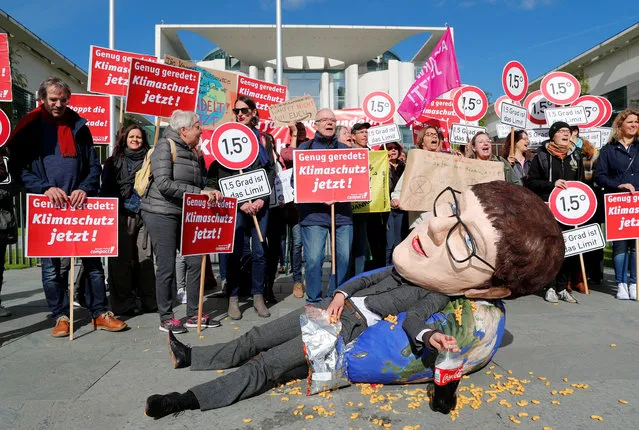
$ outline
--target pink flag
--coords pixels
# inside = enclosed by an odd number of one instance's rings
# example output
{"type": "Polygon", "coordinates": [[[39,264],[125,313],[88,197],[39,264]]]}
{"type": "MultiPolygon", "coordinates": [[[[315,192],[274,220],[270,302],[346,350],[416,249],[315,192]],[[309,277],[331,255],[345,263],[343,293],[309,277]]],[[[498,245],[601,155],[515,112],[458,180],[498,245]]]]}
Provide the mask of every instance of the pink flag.
{"type": "Polygon", "coordinates": [[[420,116],[422,112],[435,98],[451,89],[461,86],[455,51],[451,35],[450,27],[446,31],[440,40],[428,59],[425,63],[420,73],[402,101],[398,109],[398,113],[403,117],[407,124],[412,124],[415,119],[420,116]]]}

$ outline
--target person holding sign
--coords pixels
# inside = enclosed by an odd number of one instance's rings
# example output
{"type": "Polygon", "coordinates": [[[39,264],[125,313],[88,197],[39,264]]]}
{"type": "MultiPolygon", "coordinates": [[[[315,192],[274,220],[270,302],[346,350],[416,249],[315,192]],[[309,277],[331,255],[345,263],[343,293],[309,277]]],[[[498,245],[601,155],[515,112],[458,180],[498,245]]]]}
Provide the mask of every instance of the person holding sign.
{"type": "MultiPolygon", "coordinates": [[[[13,180],[8,171],[6,146],[0,149],[0,224],[3,228],[0,228],[0,292],[2,287],[7,246],[11,244],[16,244],[18,239],[18,230],[14,211],[13,198],[19,190],[17,182],[13,180]]],[[[1,295],[0,298],[0,317],[8,317],[12,315],[11,311],[1,305],[1,295]]]]}
{"type": "MultiPolygon", "coordinates": [[[[633,194],[639,190],[639,161],[636,157],[639,153],[639,111],[629,108],[617,115],[613,123],[611,139],[600,151],[599,161],[595,173],[595,182],[605,188],[605,193],[619,193],[628,192],[633,194]]],[[[613,242],[613,257],[617,290],[617,299],[624,300],[636,300],[637,290],[637,276],[635,252],[635,240],[621,240],[613,242]],[[628,268],[630,268],[630,276],[628,279],[628,268]]]]}
{"type": "MultiPolygon", "coordinates": [[[[540,196],[543,201],[547,202],[551,193],[555,187],[566,189],[566,181],[583,181],[584,177],[583,162],[581,152],[570,140],[571,135],[569,125],[564,122],[554,122],[549,130],[550,140],[544,143],[531,162],[526,184],[527,187],[540,196]]],[[[556,303],[560,300],[570,303],[578,303],[576,299],[567,289],[569,280],[576,286],[577,273],[579,269],[579,260],[577,256],[565,258],[556,280],[546,289],[545,300],[551,303],[556,303]]],[[[564,231],[570,227],[558,223],[564,231]]]]}
{"type": "Polygon", "coordinates": [[[512,167],[515,174],[519,180],[523,183],[524,179],[528,173],[530,166],[530,157],[528,153],[529,139],[527,132],[521,129],[514,131],[514,154],[511,153],[510,135],[504,141],[504,148],[502,154],[502,158],[508,160],[512,167]]]}
{"type": "MultiPolygon", "coordinates": [[[[228,314],[231,319],[238,320],[243,316],[239,306],[239,296],[241,277],[241,260],[243,252],[245,238],[251,238],[252,269],[252,284],[253,306],[258,315],[265,318],[270,317],[270,313],[265,302],[265,293],[267,270],[266,244],[260,240],[253,217],[256,218],[261,234],[266,235],[268,223],[270,195],[240,203],[237,217],[233,253],[228,256],[226,269],[228,290],[230,292],[228,314]]],[[[273,138],[270,134],[258,132],[259,116],[256,104],[252,99],[246,96],[239,96],[235,102],[233,111],[236,121],[250,128],[257,137],[259,150],[258,155],[252,165],[245,169],[244,173],[260,169],[265,169],[271,189],[273,189],[275,173],[273,150],[274,144],[273,138]]],[[[218,180],[240,173],[223,166],[216,160],[209,166],[208,175],[208,181],[214,188],[218,188],[218,180]]]]}
{"type": "MultiPolygon", "coordinates": [[[[215,202],[222,196],[218,190],[204,189],[204,161],[196,149],[202,132],[197,113],[189,111],[174,110],[169,120],[169,126],[155,146],[150,158],[152,178],[142,198],[141,207],[143,220],[148,229],[156,259],[155,287],[158,312],[160,319],[159,330],[164,332],[185,333],[188,328],[198,327],[198,319],[199,289],[202,257],[198,256],[185,257],[187,269],[187,319],[186,324],[174,318],[173,305],[175,300],[176,268],[176,253],[180,245],[183,198],[184,193],[200,193],[208,196],[210,202],[215,202]],[[171,149],[172,142],[175,149],[171,149]]],[[[220,327],[220,322],[203,315],[201,323],[202,327],[220,327]]]]}
{"type": "MultiPolygon", "coordinates": [[[[67,107],[71,94],[70,87],[58,77],[49,77],[41,83],[37,93],[41,105],[21,119],[7,143],[12,159],[10,170],[20,169],[22,182],[28,192],[47,196],[52,204],[78,207],[85,203],[87,197],[97,195],[100,181],[101,166],[93,145],[93,140],[86,120],[67,107]]],[[[51,334],[55,337],[67,337],[70,331],[68,285],[70,258],[42,258],[42,278],[44,291],[51,314],[56,324],[51,334]]],[[[109,331],[120,331],[126,328],[126,324],[115,317],[112,312],[107,311],[106,289],[104,272],[100,258],[82,258],[82,263],[89,279],[90,297],[88,304],[94,328],[109,331]]]]}
{"type": "MultiPolygon", "coordinates": [[[[368,227],[373,227],[374,223],[372,217],[365,213],[355,213],[352,218],[353,233],[352,248],[352,258],[353,274],[357,275],[364,272],[369,251],[372,247],[369,241],[368,227]]],[[[351,133],[353,137],[352,148],[359,148],[368,149],[368,129],[371,127],[370,123],[365,122],[363,123],[357,123],[352,126],[351,133]]]]}
{"type": "MultiPolygon", "coordinates": [[[[514,298],[533,293],[554,277],[562,262],[564,251],[563,237],[547,208],[532,192],[502,181],[475,184],[462,192],[446,187],[434,201],[434,216],[421,224],[395,249],[392,267],[353,279],[343,284],[329,297],[312,306],[327,310],[329,315],[343,324],[341,334],[346,344],[355,339],[386,316],[406,312],[406,320],[394,330],[404,330],[416,355],[429,348],[432,352],[448,349],[457,350],[457,340],[437,330],[429,330],[425,324],[426,319],[446,306],[453,297],[479,298],[483,299],[514,298]],[[530,216],[530,224],[523,229],[519,220],[530,216]]],[[[304,378],[309,372],[302,338],[300,315],[306,313],[303,307],[263,326],[257,326],[238,338],[227,343],[191,348],[181,343],[170,334],[166,337],[174,369],[188,367],[195,371],[240,367],[235,371],[194,387],[183,393],[174,392],[164,395],[152,395],[146,399],[145,415],[158,418],[187,409],[207,410],[224,407],[263,392],[282,378],[304,378]]]]}
{"type": "Polygon", "coordinates": [[[479,132],[472,137],[470,144],[466,149],[466,157],[486,161],[491,161],[502,162],[504,166],[504,176],[506,181],[518,185],[523,185],[522,182],[518,176],[514,171],[510,163],[503,158],[492,153],[492,146],[493,142],[487,133],[483,132],[479,132]]]}
{"type": "MultiPolygon", "coordinates": [[[[394,249],[403,239],[407,233],[407,225],[406,211],[401,210],[399,207],[392,208],[387,216],[386,227],[386,265],[392,264],[392,257],[394,249]]],[[[385,145],[388,152],[389,166],[389,193],[392,194],[399,180],[403,174],[405,167],[405,163],[399,160],[399,156],[403,151],[402,146],[395,141],[385,145]]]]}
{"type": "Polygon", "coordinates": [[[147,230],[140,213],[141,198],[134,189],[135,175],[141,168],[145,157],[150,147],[146,132],[138,125],[133,125],[120,132],[113,155],[105,160],[100,193],[102,197],[119,197],[118,244],[118,256],[109,259],[108,266],[111,310],[118,315],[136,315],[142,312],[155,312],[157,308],[155,285],[155,277],[151,245],[147,230]],[[141,302],[141,309],[138,308],[136,301],[136,290],[141,302]]]}

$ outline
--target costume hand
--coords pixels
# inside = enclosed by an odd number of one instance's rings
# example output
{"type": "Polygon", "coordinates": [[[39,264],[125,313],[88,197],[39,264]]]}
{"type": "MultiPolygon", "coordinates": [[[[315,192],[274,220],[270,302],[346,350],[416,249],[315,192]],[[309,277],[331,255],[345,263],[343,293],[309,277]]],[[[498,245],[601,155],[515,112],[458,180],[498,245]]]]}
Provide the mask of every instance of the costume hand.
{"type": "Polygon", "coordinates": [[[345,297],[341,292],[337,292],[328,307],[327,310],[331,322],[333,323],[338,321],[342,313],[344,307],[345,297]]]}
{"type": "Polygon", "coordinates": [[[222,198],[222,195],[220,191],[216,190],[202,190],[200,194],[205,195],[208,197],[208,202],[211,203],[215,203],[222,198]]]}
{"type": "Polygon", "coordinates": [[[392,199],[390,203],[391,204],[391,208],[395,209],[399,208],[400,200],[398,199],[392,199]]]}
{"type": "Polygon", "coordinates": [[[252,206],[252,214],[255,215],[262,209],[264,204],[264,200],[260,199],[256,199],[258,200],[253,201],[252,206]]]}
{"type": "Polygon", "coordinates": [[[246,202],[240,206],[240,210],[248,215],[252,215],[251,210],[252,207],[250,203],[248,202],[246,202]]]}
{"type": "Polygon", "coordinates": [[[561,179],[560,179],[555,182],[555,187],[557,187],[563,189],[567,189],[567,185],[565,180],[561,179]]]}
{"type": "Polygon", "coordinates": [[[626,184],[620,184],[617,188],[621,190],[625,190],[631,192],[629,193],[633,193],[636,191],[633,185],[629,183],[624,183],[626,184]]]}
{"type": "Polygon", "coordinates": [[[68,198],[66,194],[62,189],[55,187],[50,187],[44,194],[49,198],[51,203],[56,204],[60,206],[67,202],[68,198]]]}
{"type": "Polygon", "coordinates": [[[430,337],[429,342],[431,345],[439,351],[444,350],[450,350],[453,352],[459,352],[460,350],[454,337],[445,335],[443,333],[437,332],[430,337]]]}

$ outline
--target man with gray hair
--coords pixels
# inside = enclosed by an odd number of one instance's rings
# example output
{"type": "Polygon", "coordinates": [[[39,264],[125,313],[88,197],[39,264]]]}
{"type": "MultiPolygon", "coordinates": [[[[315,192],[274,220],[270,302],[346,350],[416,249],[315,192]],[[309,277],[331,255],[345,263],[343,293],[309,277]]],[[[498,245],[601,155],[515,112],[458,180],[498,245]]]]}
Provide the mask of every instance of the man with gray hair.
{"type": "MultiPolygon", "coordinates": [[[[159,330],[166,332],[185,333],[188,327],[197,327],[201,258],[197,256],[184,257],[187,274],[186,292],[187,296],[186,322],[175,319],[173,311],[173,303],[176,298],[176,252],[180,246],[183,197],[185,193],[200,193],[208,196],[210,202],[222,197],[220,191],[204,188],[204,161],[195,148],[199,143],[202,132],[198,116],[195,112],[178,110],[172,113],[169,122],[169,126],[157,143],[151,155],[151,166],[152,178],[142,197],[141,206],[142,217],[149,233],[156,258],[156,297],[160,321],[159,330]]],[[[201,323],[202,327],[220,327],[220,323],[203,315],[201,323]]]]}
{"type": "MultiPolygon", "coordinates": [[[[93,146],[93,141],[86,120],[67,107],[71,94],[69,86],[58,77],[50,77],[42,82],[38,90],[38,98],[42,104],[22,118],[10,137],[7,146],[11,156],[11,169],[16,177],[21,177],[27,192],[46,195],[54,205],[68,204],[76,208],[85,203],[87,196],[97,196],[100,183],[101,165],[93,146]]],[[[42,277],[44,291],[51,314],[56,323],[51,336],[60,337],[69,336],[69,321],[68,272],[70,268],[70,258],[42,258],[42,277]]],[[[94,328],[110,331],[120,331],[128,326],[116,318],[107,308],[104,270],[99,258],[82,258],[82,263],[88,276],[90,288],[88,305],[94,328]]]]}

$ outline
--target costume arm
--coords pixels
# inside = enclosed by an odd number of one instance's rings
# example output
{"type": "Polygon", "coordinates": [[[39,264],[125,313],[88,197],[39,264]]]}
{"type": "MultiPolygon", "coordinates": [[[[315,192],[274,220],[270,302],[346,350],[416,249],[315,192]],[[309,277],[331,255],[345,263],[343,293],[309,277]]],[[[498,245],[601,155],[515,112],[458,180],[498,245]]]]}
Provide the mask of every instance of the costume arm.
{"type": "Polygon", "coordinates": [[[432,315],[442,310],[451,299],[447,296],[441,293],[432,292],[407,310],[405,319],[402,325],[410,340],[411,344],[415,349],[417,353],[421,353],[426,343],[427,346],[428,338],[435,332],[427,332],[425,337],[423,332],[426,330],[425,325],[426,320],[432,315]]]}
{"type": "Polygon", "coordinates": [[[382,270],[376,272],[366,276],[362,276],[352,279],[341,286],[336,290],[334,294],[340,292],[347,298],[359,291],[377,283],[391,275],[393,268],[389,266],[389,268],[382,270]]]}

